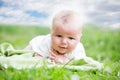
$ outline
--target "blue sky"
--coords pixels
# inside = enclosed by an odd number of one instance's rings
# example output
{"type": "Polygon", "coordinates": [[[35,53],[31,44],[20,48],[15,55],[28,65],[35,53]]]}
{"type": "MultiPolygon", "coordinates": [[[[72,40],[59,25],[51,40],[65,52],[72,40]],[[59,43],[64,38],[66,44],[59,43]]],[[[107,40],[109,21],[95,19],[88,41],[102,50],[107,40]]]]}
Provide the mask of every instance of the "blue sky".
{"type": "Polygon", "coordinates": [[[50,26],[51,24],[52,18],[56,12],[57,12],[64,9],[68,9],[76,11],[80,14],[82,19],[83,19],[84,23],[90,22],[92,23],[99,24],[105,26],[119,28],[120,26],[120,0],[0,0],[0,23],[9,24],[27,24],[42,25],[46,25],[50,26]]]}

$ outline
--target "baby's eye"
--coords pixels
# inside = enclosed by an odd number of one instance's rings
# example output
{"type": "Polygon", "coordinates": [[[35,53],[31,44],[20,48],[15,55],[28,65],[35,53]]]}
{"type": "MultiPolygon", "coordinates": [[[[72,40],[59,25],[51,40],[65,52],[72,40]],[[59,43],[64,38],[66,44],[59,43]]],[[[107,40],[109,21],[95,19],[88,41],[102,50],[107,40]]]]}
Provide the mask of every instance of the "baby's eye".
{"type": "Polygon", "coordinates": [[[58,37],[62,37],[62,35],[55,35],[58,37]]]}
{"type": "Polygon", "coordinates": [[[70,40],[74,40],[74,38],[73,37],[69,37],[70,40]]]}

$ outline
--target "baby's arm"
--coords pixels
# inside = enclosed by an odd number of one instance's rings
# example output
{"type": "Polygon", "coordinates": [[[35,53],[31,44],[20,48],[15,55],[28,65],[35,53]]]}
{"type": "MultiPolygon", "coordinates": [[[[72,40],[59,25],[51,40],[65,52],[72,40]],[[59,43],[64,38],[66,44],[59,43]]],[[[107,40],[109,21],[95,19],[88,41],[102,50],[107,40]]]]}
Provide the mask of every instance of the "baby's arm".
{"type": "Polygon", "coordinates": [[[85,62],[93,66],[99,68],[97,69],[102,69],[103,68],[103,64],[99,62],[94,60],[91,58],[86,56],[86,57],[83,58],[85,62]]]}
{"type": "MultiPolygon", "coordinates": [[[[23,50],[33,50],[31,45],[27,45],[25,49],[23,50]]],[[[43,57],[38,53],[36,52],[35,51],[33,56],[38,56],[43,57]]]]}

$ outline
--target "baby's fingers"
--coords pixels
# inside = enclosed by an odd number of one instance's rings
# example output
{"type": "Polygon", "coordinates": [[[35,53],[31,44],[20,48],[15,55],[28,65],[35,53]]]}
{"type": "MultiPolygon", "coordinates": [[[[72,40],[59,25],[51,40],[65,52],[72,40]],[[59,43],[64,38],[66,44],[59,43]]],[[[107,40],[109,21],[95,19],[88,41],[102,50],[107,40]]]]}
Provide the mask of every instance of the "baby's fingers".
{"type": "Polygon", "coordinates": [[[49,58],[51,61],[56,63],[56,57],[55,57],[51,55],[50,54],[49,58]]]}
{"type": "Polygon", "coordinates": [[[50,60],[54,60],[55,58],[55,57],[51,55],[48,57],[50,60]]]}
{"type": "Polygon", "coordinates": [[[49,52],[52,54],[50,55],[55,57],[57,55],[51,50],[49,52]]]}

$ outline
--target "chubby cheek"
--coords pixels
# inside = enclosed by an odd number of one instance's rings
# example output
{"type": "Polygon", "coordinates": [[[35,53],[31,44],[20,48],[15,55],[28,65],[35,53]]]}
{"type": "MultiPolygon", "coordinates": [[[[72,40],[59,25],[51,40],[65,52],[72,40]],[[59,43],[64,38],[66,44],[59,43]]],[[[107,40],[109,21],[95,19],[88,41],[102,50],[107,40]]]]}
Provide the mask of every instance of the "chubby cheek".
{"type": "Polygon", "coordinates": [[[57,47],[57,44],[58,46],[60,42],[58,41],[60,40],[54,37],[52,37],[52,47],[57,47]]]}
{"type": "Polygon", "coordinates": [[[78,42],[72,42],[74,43],[69,43],[69,51],[72,51],[76,46],[78,42]]]}

